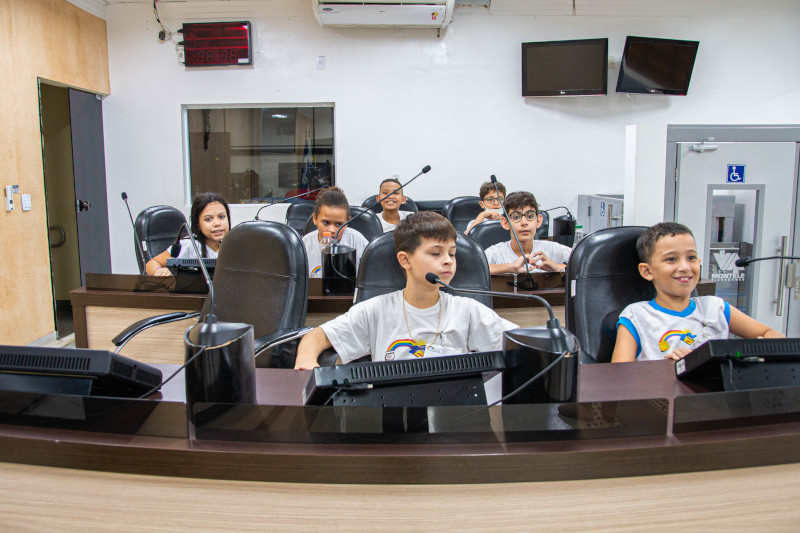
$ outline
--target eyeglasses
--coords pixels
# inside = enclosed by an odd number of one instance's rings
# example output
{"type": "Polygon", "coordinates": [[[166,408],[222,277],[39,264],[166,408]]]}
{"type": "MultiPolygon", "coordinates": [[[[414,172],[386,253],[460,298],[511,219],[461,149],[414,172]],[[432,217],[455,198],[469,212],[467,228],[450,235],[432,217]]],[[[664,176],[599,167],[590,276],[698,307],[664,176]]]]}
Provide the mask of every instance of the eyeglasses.
{"type": "Polygon", "coordinates": [[[495,197],[487,197],[482,200],[485,204],[500,205],[501,201],[499,198],[495,197]]]}
{"type": "Polygon", "coordinates": [[[533,222],[537,220],[538,216],[538,212],[534,210],[531,210],[524,213],[520,213],[517,211],[513,211],[515,212],[509,214],[509,218],[514,222],[518,222],[524,217],[529,221],[533,222]]]}

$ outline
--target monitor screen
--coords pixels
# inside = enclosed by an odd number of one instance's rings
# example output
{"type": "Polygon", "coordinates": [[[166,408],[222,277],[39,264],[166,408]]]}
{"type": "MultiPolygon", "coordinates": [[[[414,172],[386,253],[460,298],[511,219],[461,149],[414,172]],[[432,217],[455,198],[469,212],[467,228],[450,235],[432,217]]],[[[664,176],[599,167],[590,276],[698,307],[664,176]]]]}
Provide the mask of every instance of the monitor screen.
{"type": "Polygon", "coordinates": [[[596,39],[522,43],[522,96],[559,96],[602,95],[607,93],[608,38],[596,39]]]}
{"type": "Polygon", "coordinates": [[[653,94],[683,95],[687,93],[699,44],[698,41],[675,40],[628,36],[622,56],[616,91],[622,93],[653,94]]]}

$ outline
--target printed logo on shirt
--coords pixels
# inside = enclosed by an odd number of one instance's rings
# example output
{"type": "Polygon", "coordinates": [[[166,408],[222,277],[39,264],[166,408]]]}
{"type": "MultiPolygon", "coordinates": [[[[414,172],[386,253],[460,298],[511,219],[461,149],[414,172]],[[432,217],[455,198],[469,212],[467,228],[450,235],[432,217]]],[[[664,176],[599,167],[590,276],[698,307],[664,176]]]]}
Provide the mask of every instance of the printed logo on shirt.
{"type": "Polygon", "coordinates": [[[675,336],[679,336],[681,341],[688,345],[692,345],[696,336],[692,334],[689,330],[672,330],[665,333],[661,338],[658,344],[659,348],[662,352],[669,350],[670,346],[669,347],[668,339],[675,336]]]}
{"type": "Polygon", "coordinates": [[[387,350],[387,353],[394,352],[399,348],[407,348],[409,354],[419,358],[424,357],[426,344],[426,341],[422,339],[398,339],[390,344],[387,350]]]}
{"type": "Polygon", "coordinates": [[[315,275],[320,273],[321,271],[321,266],[316,266],[311,272],[311,276],[315,276],[315,275]]]}

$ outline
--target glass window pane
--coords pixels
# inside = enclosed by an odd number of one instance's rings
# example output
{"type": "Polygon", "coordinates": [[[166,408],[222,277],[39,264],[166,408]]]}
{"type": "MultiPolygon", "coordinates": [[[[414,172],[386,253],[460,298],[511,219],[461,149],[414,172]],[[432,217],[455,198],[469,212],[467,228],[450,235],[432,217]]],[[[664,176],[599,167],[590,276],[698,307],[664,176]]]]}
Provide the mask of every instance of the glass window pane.
{"type": "MultiPolygon", "coordinates": [[[[213,191],[223,195],[229,203],[251,203],[270,202],[318,188],[326,184],[335,184],[333,106],[309,107],[224,108],[187,109],[190,178],[192,197],[202,192],[213,191]]],[[[314,200],[315,192],[301,198],[314,200]]]]}

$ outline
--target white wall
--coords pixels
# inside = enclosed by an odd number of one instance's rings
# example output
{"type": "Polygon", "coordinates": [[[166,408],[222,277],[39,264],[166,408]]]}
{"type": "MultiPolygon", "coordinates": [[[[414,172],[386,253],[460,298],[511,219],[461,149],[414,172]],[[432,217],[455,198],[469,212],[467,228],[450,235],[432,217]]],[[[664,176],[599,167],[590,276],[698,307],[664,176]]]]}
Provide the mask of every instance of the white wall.
{"type": "MultiPolygon", "coordinates": [[[[198,4],[160,3],[161,21],[174,30],[183,22],[248,19],[253,23],[255,56],[252,68],[186,69],[178,63],[172,45],[157,42],[158,27],[149,4],[110,4],[107,9],[111,94],[103,101],[113,268],[115,272],[135,272],[130,223],[118,194],[126,189],[134,210],[162,203],[185,207],[181,104],[255,104],[335,102],[337,180],[355,204],[374,193],[378,180],[396,173],[409,178],[427,163],[434,168],[405,191],[415,199],[439,199],[476,194],[479,185],[493,173],[510,189],[530,189],[545,207],[568,204],[578,193],[622,193],[624,188],[626,124],[787,124],[800,122],[800,22],[794,13],[777,13],[760,17],[595,17],[503,17],[480,11],[456,11],[454,22],[437,38],[434,30],[368,29],[332,29],[318,26],[307,0],[242,3],[246,10],[196,14],[198,4]],[[527,41],[608,37],[610,56],[619,58],[627,34],[701,41],[688,97],[614,95],[617,71],[609,71],[609,96],[595,97],[523,99],[521,95],[520,43],[527,41]],[[316,56],[325,55],[328,68],[316,70],[316,56]]],[[[252,216],[253,208],[234,208],[234,223],[252,216]]]]}

